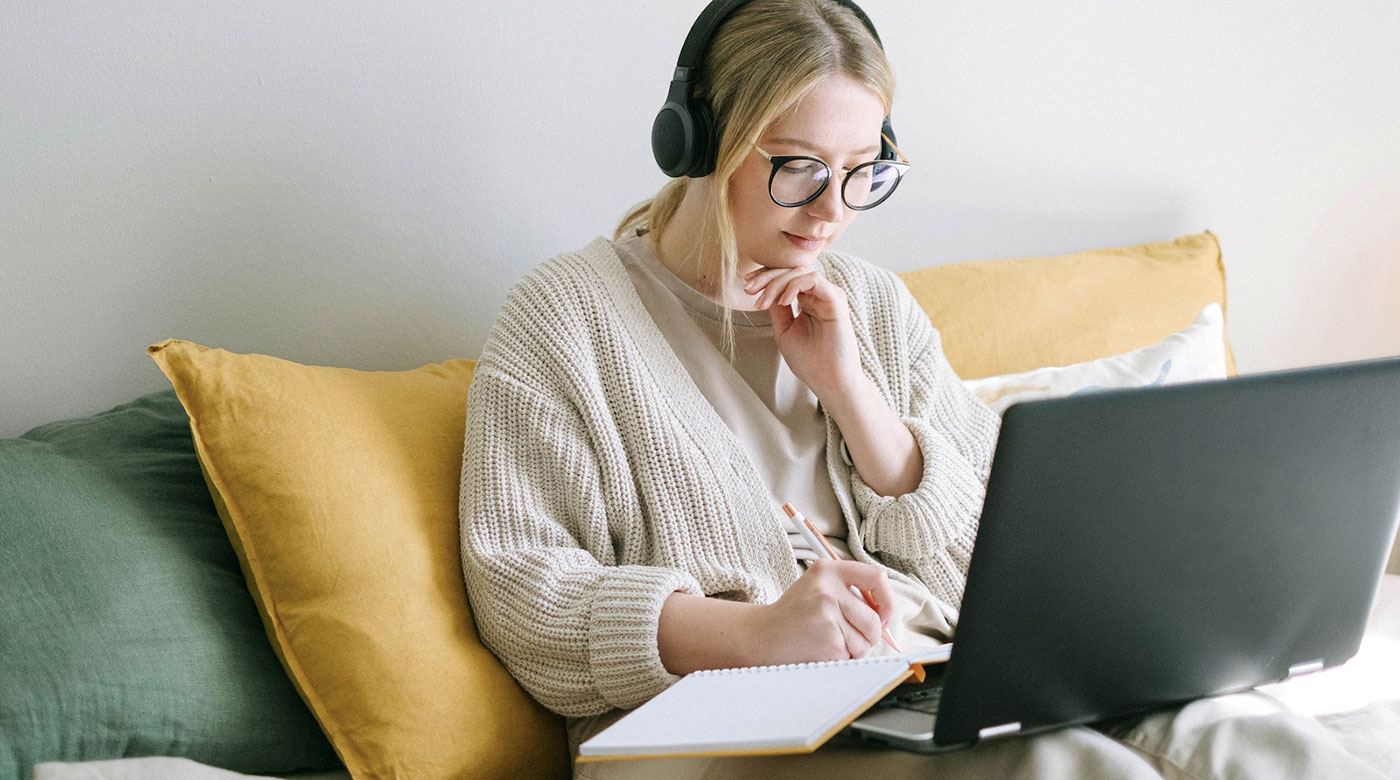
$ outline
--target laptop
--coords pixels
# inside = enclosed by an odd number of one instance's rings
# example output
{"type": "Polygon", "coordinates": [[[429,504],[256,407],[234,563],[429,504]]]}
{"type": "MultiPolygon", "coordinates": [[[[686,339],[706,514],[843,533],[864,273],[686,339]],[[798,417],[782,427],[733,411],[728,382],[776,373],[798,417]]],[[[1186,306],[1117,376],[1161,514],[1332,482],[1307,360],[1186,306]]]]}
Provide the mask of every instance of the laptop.
{"type": "Polygon", "coordinates": [[[999,737],[1030,734],[1232,692],[1342,664],[1357,651],[1396,529],[1400,495],[1400,359],[1383,359],[1180,385],[1112,391],[1013,405],[1004,415],[950,659],[928,684],[893,694],[846,728],[843,738],[920,752],[943,752],[999,737]]]}

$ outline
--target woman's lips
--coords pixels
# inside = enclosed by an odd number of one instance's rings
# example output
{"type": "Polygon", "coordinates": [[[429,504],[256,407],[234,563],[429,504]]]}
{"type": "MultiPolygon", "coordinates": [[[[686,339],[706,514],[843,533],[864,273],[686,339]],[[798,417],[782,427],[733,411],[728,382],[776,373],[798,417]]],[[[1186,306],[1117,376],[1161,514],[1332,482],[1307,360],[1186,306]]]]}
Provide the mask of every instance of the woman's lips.
{"type": "Polygon", "coordinates": [[[808,251],[820,249],[827,242],[827,238],[811,238],[792,234],[784,231],[785,237],[797,247],[800,249],[808,251]]]}

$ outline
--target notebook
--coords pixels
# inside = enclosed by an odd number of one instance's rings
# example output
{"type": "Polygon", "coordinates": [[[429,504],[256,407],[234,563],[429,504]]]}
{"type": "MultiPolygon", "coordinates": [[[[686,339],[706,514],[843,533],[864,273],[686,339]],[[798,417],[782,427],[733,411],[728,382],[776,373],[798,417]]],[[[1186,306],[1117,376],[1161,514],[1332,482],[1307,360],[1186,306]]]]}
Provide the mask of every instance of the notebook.
{"type": "Polygon", "coordinates": [[[685,677],[580,746],[578,761],[667,756],[784,754],[811,752],[899,685],[919,673],[915,666],[947,660],[949,645],[923,653],[823,662],[698,671],[685,677]]]}

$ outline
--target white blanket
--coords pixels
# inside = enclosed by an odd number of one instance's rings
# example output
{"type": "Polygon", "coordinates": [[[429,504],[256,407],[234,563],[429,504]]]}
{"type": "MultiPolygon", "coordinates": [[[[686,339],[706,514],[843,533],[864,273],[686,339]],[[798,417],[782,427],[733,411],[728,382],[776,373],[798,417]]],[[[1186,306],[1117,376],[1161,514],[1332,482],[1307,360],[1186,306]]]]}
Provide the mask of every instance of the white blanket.
{"type": "MultiPolygon", "coordinates": [[[[1013,740],[937,758],[949,769],[940,776],[1054,778],[1117,780],[1129,776],[1180,778],[1245,777],[1276,778],[1331,777],[1400,779],[1400,575],[1386,575],[1359,653],[1345,665],[1283,683],[1261,686],[1257,691],[1196,701],[1178,710],[1152,715],[1122,728],[1104,727],[1119,743],[1080,727],[1026,740],[1013,740]],[[1104,751],[1086,774],[1084,756],[1104,751]],[[1143,772],[1129,775],[1124,762],[1134,762],[1143,772]],[[1268,745],[1268,749],[1247,748],[1243,745],[1268,745]]],[[[775,780],[789,769],[806,780],[872,768],[870,759],[878,754],[883,777],[923,776],[925,757],[888,751],[877,754],[825,749],[798,759],[708,759],[726,764],[708,767],[723,777],[757,776],[775,780]]],[[[34,780],[234,780],[250,777],[174,758],[134,758],[113,761],[41,764],[35,768],[34,780]]],[[[660,770],[652,762],[630,761],[588,765],[585,771],[601,777],[648,777],[664,769],[668,778],[684,773],[686,759],[670,759],[660,770]]],[[[299,776],[298,780],[347,780],[350,775],[343,772],[299,776]]]]}

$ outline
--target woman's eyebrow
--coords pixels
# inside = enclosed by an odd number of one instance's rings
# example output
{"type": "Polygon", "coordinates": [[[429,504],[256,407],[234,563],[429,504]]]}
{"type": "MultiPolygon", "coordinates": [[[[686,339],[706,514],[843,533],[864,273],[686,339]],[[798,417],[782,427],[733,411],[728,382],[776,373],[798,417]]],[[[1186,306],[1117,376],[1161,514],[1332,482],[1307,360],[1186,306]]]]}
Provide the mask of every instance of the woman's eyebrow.
{"type": "MultiPolygon", "coordinates": [[[[818,149],[817,145],[803,139],[783,137],[769,139],[767,143],[793,145],[811,149],[818,149]]],[[[855,151],[851,156],[862,156],[879,152],[881,147],[878,144],[867,148],[855,151]]]]}

